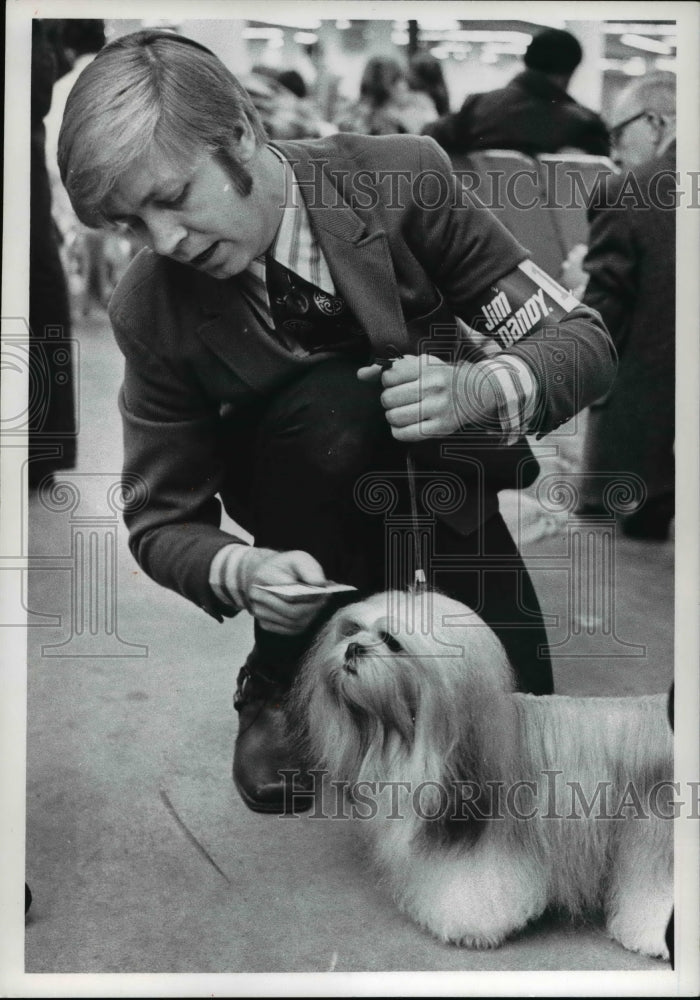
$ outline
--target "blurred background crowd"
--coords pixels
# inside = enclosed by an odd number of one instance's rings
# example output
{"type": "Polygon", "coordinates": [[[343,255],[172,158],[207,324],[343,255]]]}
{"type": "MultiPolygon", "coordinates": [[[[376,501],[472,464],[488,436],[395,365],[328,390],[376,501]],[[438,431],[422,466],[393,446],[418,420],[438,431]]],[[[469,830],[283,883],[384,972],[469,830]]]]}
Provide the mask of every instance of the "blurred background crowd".
{"type": "MultiPolygon", "coordinates": [[[[313,138],[344,130],[374,135],[401,132],[434,134],[451,153],[458,149],[446,139],[446,122],[435,124],[450,112],[457,114],[471,95],[501,90],[524,69],[523,59],[533,38],[548,27],[539,22],[506,20],[476,21],[429,18],[425,21],[355,20],[320,20],[299,14],[274,23],[270,21],[130,20],[43,22],[45,39],[56,54],[54,94],[50,110],[43,108],[47,137],[47,163],[54,195],[54,215],[63,239],[62,250],[72,292],[79,297],[83,311],[106,301],[131,249],[113,236],[86,234],[75,221],[57,176],[55,149],[64,101],[76,77],[104,42],[148,25],[169,29],[192,37],[211,48],[244,83],[262,115],[271,139],[313,138]]],[[[581,55],[567,92],[585,107],[595,109],[608,122],[617,96],[630,81],[656,71],[675,72],[676,28],[673,22],[566,21],[551,17],[547,25],[570,31],[581,44],[581,55]]],[[[607,139],[598,136],[587,152],[608,153],[607,139]]],[[[526,132],[538,126],[526,113],[521,124],[526,132]]],[[[541,148],[533,152],[554,153],[557,148],[541,148]]]]}

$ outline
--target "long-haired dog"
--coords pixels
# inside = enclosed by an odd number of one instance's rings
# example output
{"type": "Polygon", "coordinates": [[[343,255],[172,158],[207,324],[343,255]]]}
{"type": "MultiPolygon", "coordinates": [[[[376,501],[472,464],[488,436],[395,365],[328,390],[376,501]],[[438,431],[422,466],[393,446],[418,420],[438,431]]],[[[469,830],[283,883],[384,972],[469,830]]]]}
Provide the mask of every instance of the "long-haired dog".
{"type": "Polygon", "coordinates": [[[575,917],[602,910],[608,934],[633,951],[668,958],[664,935],[673,904],[672,847],[672,739],[665,695],[623,698],[540,696],[515,693],[512,673],[499,640],[477,615],[459,603],[432,591],[417,595],[390,591],[341,609],[329,620],[299,673],[289,700],[290,717],[311,765],[326,769],[334,779],[378,796],[368,829],[378,864],[399,907],[442,940],[473,947],[494,947],[550,907],[562,907],[575,917]]]}

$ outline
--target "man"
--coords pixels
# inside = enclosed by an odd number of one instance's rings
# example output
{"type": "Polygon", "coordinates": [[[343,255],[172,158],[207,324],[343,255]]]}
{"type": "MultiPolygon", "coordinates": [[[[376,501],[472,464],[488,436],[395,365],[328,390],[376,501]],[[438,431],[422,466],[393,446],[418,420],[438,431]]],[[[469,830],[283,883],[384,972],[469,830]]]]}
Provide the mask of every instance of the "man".
{"type": "Polygon", "coordinates": [[[424,133],[432,136],[451,154],[466,153],[476,150],[502,149],[515,150],[530,156],[567,150],[575,150],[596,155],[608,155],[609,141],[604,123],[596,113],[580,104],[566,92],[572,76],[582,58],[582,49],[577,39],[567,31],[548,28],[533,37],[524,55],[525,69],[518,74],[503,88],[488,92],[469,95],[458,112],[444,116],[426,128],[424,133]]]}
{"type": "Polygon", "coordinates": [[[125,471],[132,483],[146,483],[126,513],[132,551],[144,570],[221,621],[245,607],[255,618],[255,646],[241,672],[235,702],[240,714],[233,778],[248,807],[271,812],[283,808],[285,787],[279,769],[293,767],[279,702],[318,626],[335,606],[325,589],[330,580],[356,587],[359,594],[412,583],[414,569],[423,568],[428,582],[476,608],[502,639],[522,689],[542,693],[553,689],[546,634],[533,585],[498,510],[497,489],[531,479],[537,470],[523,433],[547,433],[608,388],[615,365],[610,341],[597,316],[571,299],[526,260],[526,254],[485,208],[460,188],[438,146],[427,138],[339,135],[328,139],[267,144],[254,105],[221,62],[197,43],[168,33],[145,31],[112,42],[82,74],[67,102],[59,144],[59,166],[75,211],[87,224],[126,224],[150,246],[137,257],[113,298],[109,314],[127,365],[119,402],[124,423],[125,471]],[[496,357],[473,356],[458,316],[467,317],[495,347],[496,357]],[[250,547],[220,529],[221,499],[227,512],[255,537],[250,547]],[[395,550],[381,510],[403,523],[408,549],[395,550]],[[321,593],[294,597],[274,589],[289,583],[316,585],[321,593]]]}
{"type": "Polygon", "coordinates": [[[584,511],[604,510],[600,493],[608,478],[628,471],[643,480],[647,500],[636,510],[622,518],[622,530],[631,537],[659,541],[667,540],[674,511],[675,367],[675,75],[656,72],[628,86],[619,97],[612,118],[613,156],[623,173],[610,179],[604,195],[590,213],[590,242],[583,266],[589,277],[583,301],[601,313],[620,353],[620,366],[613,390],[591,409],[584,456],[584,466],[592,475],[586,487],[584,511]]]}

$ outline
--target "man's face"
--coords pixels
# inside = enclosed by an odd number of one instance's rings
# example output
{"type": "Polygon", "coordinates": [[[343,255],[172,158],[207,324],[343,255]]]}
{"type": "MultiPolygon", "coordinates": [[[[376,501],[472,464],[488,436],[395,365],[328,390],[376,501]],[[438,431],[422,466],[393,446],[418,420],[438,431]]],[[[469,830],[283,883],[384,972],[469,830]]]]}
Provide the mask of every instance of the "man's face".
{"type": "Polygon", "coordinates": [[[204,153],[175,165],[156,151],[145,155],[124,173],[110,197],[107,210],[111,219],[125,224],[158,254],[192,266],[218,279],[226,279],[245,270],[253,259],[265,251],[273,241],[281,216],[280,200],[275,198],[265,181],[265,172],[254,173],[259,150],[245,159],[253,178],[252,190],[248,196],[239,193],[231,177],[211,154],[204,153]]]}
{"type": "Polygon", "coordinates": [[[611,135],[612,145],[612,159],[618,166],[628,169],[640,166],[653,158],[657,149],[660,137],[659,116],[633,99],[620,102],[612,117],[611,135]]]}

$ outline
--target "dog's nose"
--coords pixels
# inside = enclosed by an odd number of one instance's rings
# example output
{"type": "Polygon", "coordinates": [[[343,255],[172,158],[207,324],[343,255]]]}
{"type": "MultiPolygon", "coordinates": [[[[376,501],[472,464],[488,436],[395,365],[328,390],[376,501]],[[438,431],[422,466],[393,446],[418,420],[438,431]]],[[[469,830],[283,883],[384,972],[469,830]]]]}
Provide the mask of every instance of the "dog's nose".
{"type": "Polygon", "coordinates": [[[363,654],[364,648],[360,643],[352,642],[347,645],[344,660],[344,667],[346,671],[353,674],[357,674],[356,663],[356,658],[363,654]]]}

